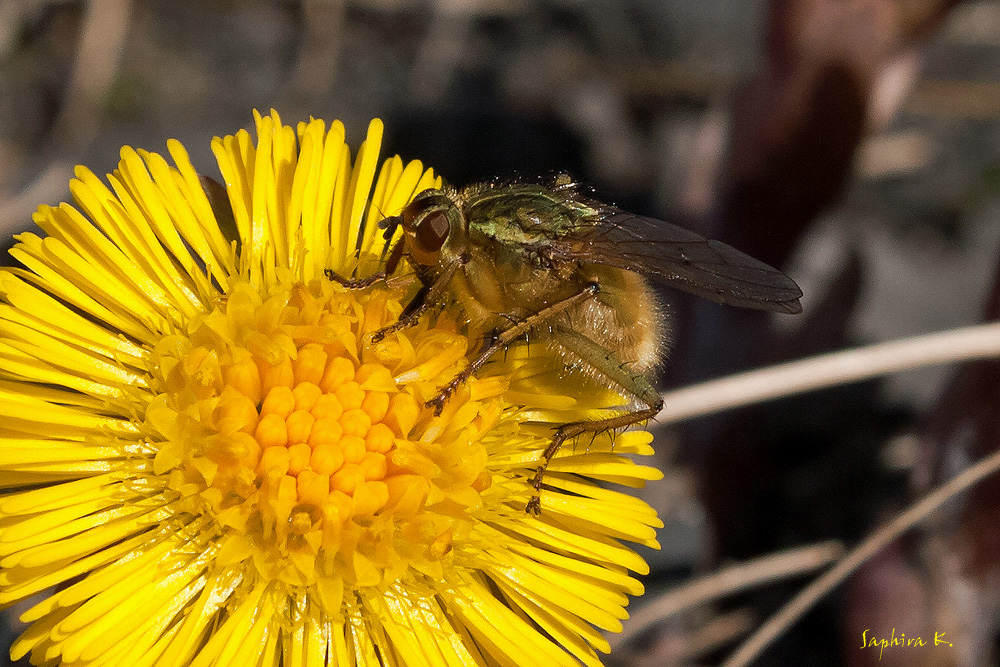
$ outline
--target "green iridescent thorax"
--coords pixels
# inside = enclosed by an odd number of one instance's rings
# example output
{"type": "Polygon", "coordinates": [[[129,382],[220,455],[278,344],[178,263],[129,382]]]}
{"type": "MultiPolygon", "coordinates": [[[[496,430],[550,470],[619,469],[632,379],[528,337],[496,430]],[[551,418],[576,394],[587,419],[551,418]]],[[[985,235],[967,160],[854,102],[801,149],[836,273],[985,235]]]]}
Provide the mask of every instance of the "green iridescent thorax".
{"type": "Polygon", "coordinates": [[[575,191],[568,189],[552,189],[539,185],[523,184],[496,186],[473,186],[462,191],[459,194],[471,234],[481,234],[505,246],[524,247],[562,237],[585,221],[594,220],[598,214],[596,210],[578,199],[575,191]]]}

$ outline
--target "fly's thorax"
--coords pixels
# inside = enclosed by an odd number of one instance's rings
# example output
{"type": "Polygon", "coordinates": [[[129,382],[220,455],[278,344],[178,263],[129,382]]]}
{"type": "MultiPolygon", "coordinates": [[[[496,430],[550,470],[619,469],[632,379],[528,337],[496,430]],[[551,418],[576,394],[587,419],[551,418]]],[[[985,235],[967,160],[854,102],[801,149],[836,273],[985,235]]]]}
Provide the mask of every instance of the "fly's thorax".
{"type": "Polygon", "coordinates": [[[574,190],[558,190],[536,184],[519,183],[502,185],[474,185],[462,190],[457,196],[467,217],[470,233],[479,233],[509,247],[529,248],[565,236],[582,222],[597,215],[597,211],[576,195],[574,190]]]}
{"type": "Polygon", "coordinates": [[[514,321],[525,319],[560,301],[579,293],[585,287],[585,281],[569,265],[553,268],[540,268],[527,261],[519,250],[490,241],[483,243],[471,243],[467,249],[467,260],[452,282],[450,290],[470,321],[487,328],[504,329],[514,321]]]}

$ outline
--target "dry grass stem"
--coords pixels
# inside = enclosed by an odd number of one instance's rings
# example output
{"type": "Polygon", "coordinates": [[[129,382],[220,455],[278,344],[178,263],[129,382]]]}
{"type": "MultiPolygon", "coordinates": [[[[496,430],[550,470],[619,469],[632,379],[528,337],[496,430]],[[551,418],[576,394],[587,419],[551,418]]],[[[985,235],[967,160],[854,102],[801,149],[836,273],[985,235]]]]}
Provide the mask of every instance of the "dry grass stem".
{"type": "Polygon", "coordinates": [[[648,601],[636,611],[625,624],[622,633],[608,637],[613,649],[617,646],[628,642],[673,615],[713,600],[745,590],[800,575],[824,567],[842,556],[845,550],[839,542],[829,541],[772,554],[747,562],[729,566],[697,580],[672,589],[648,601]]]}
{"type": "Polygon", "coordinates": [[[737,374],[664,393],[665,407],[654,420],[660,424],[679,421],[795,394],[872,378],[914,368],[939,364],[960,362],[1000,356],[1000,322],[961,328],[831,353],[737,374]]]}
{"type": "Polygon", "coordinates": [[[996,452],[974,464],[924,497],[884,527],[877,530],[849,553],[831,569],[811,583],[765,623],[724,663],[723,667],[745,667],[758,657],[762,651],[806,613],[816,602],[839,585],[859,567],[902,534],[959,494],[1000,470],[1000,452],[996,452]]]}

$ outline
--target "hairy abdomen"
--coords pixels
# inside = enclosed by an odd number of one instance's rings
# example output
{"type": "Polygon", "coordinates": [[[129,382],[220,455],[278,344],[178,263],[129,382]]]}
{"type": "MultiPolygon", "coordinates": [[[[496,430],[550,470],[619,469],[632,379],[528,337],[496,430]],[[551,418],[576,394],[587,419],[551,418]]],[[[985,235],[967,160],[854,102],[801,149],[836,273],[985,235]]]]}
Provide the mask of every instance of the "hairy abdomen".
{"type": "Polygon", "coordinates": [[[550,270],[531,270],[524,264],[501,268],[480,256],[457,276],[451,287],[470,323],[478,327],[502,331],[516,323],[532,319],[546,308],[579,294],[593,281],[600,286],[597,294],[555,316],[534,323],[528,336],[530,340],[551,342],[568,366],[579,366],[592,376],[596,369],[558,345],[558,329],[570,329],[614,353],[620,363],[625,363],[633,370],[643,374],[659,365],[664,347],[665,319],[653,292],[642,277],[630,271],[601,265],[563,266],[550,270]]]}
{"type": "Polygon", "coordinates": [[[636,371],[644,373],[656,367],[661,363],[665,345],[666,328],[664,314],[652,290],[643,278],[636,273],[611,267],[592,265],[583,268],[582,275],[589,281],[597,282],[600,287],[599,293],[569,313],[569,325],[574,331],[615,352],[619,359],[636,371]]]}

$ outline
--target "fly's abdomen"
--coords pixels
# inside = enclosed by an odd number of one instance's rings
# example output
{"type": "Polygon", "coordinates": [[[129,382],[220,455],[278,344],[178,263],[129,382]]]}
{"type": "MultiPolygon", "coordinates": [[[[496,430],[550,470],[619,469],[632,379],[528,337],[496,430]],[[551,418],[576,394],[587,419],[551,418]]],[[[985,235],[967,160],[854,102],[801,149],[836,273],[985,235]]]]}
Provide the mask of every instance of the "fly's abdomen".
{"type": "Polygon", "coordinates": [[[600,288],[599,293],[570,314],[570,326],[577,332],[613,351],[635,371],[645,372],[658,366],[662,362],[666,324],[663,311],[652,290],[642,277],[635,273],[611,267],[592,265],[584,268],[583,273],[591,280],[597,282],[600,288]]]}

